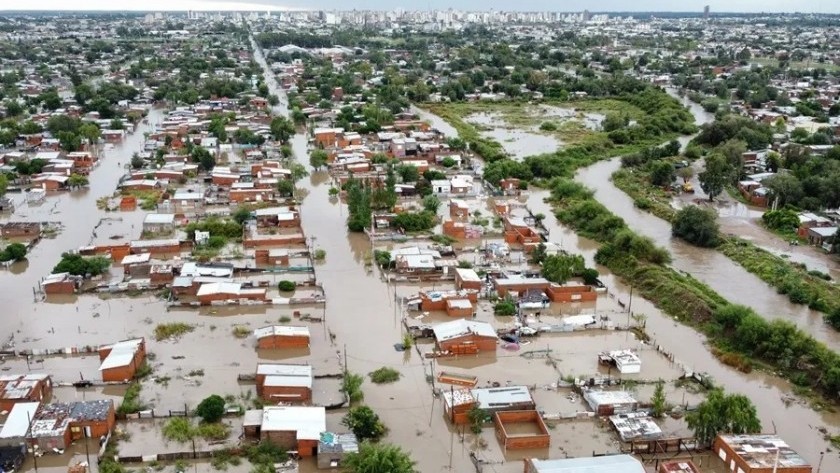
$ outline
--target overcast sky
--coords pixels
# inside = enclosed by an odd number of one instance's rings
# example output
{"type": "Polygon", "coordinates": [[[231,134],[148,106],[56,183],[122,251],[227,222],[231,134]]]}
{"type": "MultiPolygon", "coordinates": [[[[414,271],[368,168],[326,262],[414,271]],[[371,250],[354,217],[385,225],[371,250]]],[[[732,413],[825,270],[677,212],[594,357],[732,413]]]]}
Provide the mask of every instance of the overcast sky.
{"type": "Polygon", "coordinates": [[[670,0],[591,0],[584,2],[561,0],[395,0],[357,0],[350,2],[343,0],[145,0],[137,2],[123,2],[111,0],[29,0],[25,1],[3,0],[0,4],[0,10],[10,9],[27,10],[142,10],[146,11],[161,10],[212,10],[323,9],[365,9],[388,10],[397,8],[412,9],[445,9],[449,7],[466,10],[486,10],[493,8],[500,10],[524,10],[579,11],[584,8],[594,11],[702,11],[704,5],[709,5],[713,12],[807,12],[840,13],[840,0],[684,0],[677,2],[670,0]]]}

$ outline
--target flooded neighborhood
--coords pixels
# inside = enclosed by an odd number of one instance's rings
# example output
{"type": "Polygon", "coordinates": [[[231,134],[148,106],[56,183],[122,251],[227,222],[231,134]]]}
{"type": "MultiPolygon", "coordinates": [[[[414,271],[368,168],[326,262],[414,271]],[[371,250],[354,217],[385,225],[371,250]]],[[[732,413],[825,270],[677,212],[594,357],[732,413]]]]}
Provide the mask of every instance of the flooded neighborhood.
{"type": "Polygon", "coordinates": [[[0,335],[0,467],[3,471],[96,472],[511,472],[840,472],[840,238],[840,77],[836,15],[650,14],[519,12],[501,10],[205,12],[0,12],[0,298],[5,330],[0,335]]]}

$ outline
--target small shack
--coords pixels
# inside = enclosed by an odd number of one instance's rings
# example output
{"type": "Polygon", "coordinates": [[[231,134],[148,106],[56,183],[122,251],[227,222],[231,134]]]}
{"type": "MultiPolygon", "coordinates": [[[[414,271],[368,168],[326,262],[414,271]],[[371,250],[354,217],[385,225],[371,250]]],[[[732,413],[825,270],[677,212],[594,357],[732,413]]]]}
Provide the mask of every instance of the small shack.
{"type": "Polygon", "coordinates": [[[634,413],[618,414],[608,417],[611,423],[618,433],[622,441],[627,442],[635,440],[654,440],[662,437],[662,431],[653,419],[645,412],[636,412],[634,413]]]}
{"type": "Polygon", "coordinates": [[[626,391],[614,391],[588,390],[583,393],[584,399],[593,411],[599,416],[609,416],[624,413],[635,412],[638,407],[638,402],[630,392],[626,391]]]}
{"type": "Polygon", "coordinates": [[[265,401],[274,402],[284,402],[307,403],[311,401],[313,378],[311,365],[268,363],[259,363],[256,369],[256,388],[258,396],[265,401]]]}
{"type": "Polygon", "coordinates": [[[318,446],[317,459],[317,465],[319,469],[341,468],[344,460],[347,454],[358,452],[359,448],[359,443],[355,435],[351,433],[344,433],[340,434],[329,432],[325,432],[321,434],[318,446]]]}
{"type": "Polygon", "coordinates": [[[260,328],[254,331],[254,335],[257,340],[257,346],[261,349],[277,349],[300,348],[307,348],[310,344],[310,332],[308,327],[277,325],[273,325],[260,328]]]}
{"type": "Polygon", "coordinates": [[[437,324],[433,328],[437,348],[442,351],[446,351],[455,354],[474,354],[480,352],[495,352],[498,338],[495,331],[489,323],[462,319],[437,324]]]}
{"type": "Polygon", "coordinates": [[[144,337],[139,339],[124,340],[111,345],[102,346],[98,349],[101,364],[99,370],[101,372],[103,381],[108,382],[124,382],[133,379],[137,370],[144,364],[146,353],[144,337]]]}
{"type": "Polygon", "coordinates": [[[327,431],[326,426],[326,412],[324,407],[276,406],[272,406],[262,409],[262,422],[260,428],[260,439],[276,445],[288,451],[296,451],[300,457],[309,457],[317,455],[318,447],[322,433],[327,431]]]}

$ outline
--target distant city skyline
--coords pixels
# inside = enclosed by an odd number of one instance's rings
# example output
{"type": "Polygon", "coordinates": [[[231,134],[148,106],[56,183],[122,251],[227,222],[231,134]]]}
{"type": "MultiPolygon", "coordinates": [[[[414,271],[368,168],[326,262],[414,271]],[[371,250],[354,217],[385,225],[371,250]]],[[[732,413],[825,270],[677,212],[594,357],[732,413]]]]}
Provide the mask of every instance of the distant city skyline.
{"type": "MultiPolygon", "coordinates": [[[[306,10],[393,10],[399,8],[406,10],[442,10],[450,8],[462,10],[489,10],[488,2],[480,0],[421,0],[417,2],[404,2],[389,0],[359,0],[351,4],[338,0],[150,0],[128,4],[111,0],[31,0],[2,6],[0,10],[56,10],[159,11],[184,11],[188,10],[205,11],[255,10],[259,11],[306,10]]],[[[636,11],[702,12],[705,5],[709,6],[712,13],[727,12],[765,12],[840,13],[840,0],[802,0],[795,2],[788,0],[691,0],[675,3],[671,0],[638,0],[632,3],[621,0],[592,0],[583,5],[573,2],[558,2],[554,0],[518,0],[506,4],[502,2],[492,2],[492,8],[496,10],[525,11],[582,11],[582,6],[591,11],[613,11],[617,12],[636,11]]]]}

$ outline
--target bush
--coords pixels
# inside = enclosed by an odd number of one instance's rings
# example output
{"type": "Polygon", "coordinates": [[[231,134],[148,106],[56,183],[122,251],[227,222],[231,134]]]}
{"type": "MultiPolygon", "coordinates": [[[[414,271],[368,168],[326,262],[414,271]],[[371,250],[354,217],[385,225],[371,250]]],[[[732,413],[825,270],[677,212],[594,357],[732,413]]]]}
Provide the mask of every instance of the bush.
{"type": "Polygon", "coordinates": [[[557,126],[555,123],[551,122],[543,122],[539,127],[540,131],[545,131],[552,132],[557,130],[557,126]]]}
{"type": "Polygon", "coordinates": [[[194,330],[194,326],[186,323],[166,323],[157,325],[155,329],[155,336],[156,342],[179,337],[194,330]]]}
{"type": "Polygon", "coordinates": [[[195,414],[200,417],[201,417],[204,422],[211,423],[217,422],[221,419],[225,412],[225,400],[220,396],[214,394],[201,401],[195,410],[195,414]]]}
{"type": "Polygon", "coordinates": [[[168,420],[162,430],[163,437],[168,440],[171,440],[182,443],[190,440],[195,436],[193,426],[189,419],[180,417],[176,417],[168,420]]]}
{"type": "Polygon", "coordinates": [[[21,243],[15,242],[10,244],[0,252],[0,262],[13,261],[21,261],[26,258],[27,251],[26,246],[21,243]]]}
{"type": "Polygon", "coordinates": [[[511,316],[516,314],[516,307],[515,303],[510,300],[505,300],[495,304],[494,309],[494,314],[501,316],[511,316]]]}
{"type": "Polygon", "coordinates": [[[382,367],[368,374],[372,382],[378,384],[392,383],[397,381],[401,377],[400,372],[392,368],[386,367],[382,367]]]}
{"type": "Polygon", "coordinates": [[[368,406],[351,407],[340,423],[345,426],[353,432],[360,441],[367,440],[371,440],[375,441],[381,438],[385,434],[386,429],[376,413],[368,406]]]}
{"type": "Polygon", "coordinates": [[[67,273],[80,276],[94,276],[102,274],[111,266],[111,259],[101,256],[97,256],[86,258],[78,254],[70,253],[64,253],[60,262],[53,269],[52,273],[67,273]]]}
{"type": "Polygon", "coordinates": [[[435,213],[427,210],[419,212],[405,212],[397,214],[393,220],[393,225],[396,227],[408,232],[424,231],[433,228],[437,222],[435,213]]]}
{"type": "Polygon", "coordinates": [[[295,291],[296,287],[296,286],[295,282],[287,280],[283,280],[278,283],[278,290],[282,292],[290,292],[295,291]]]}
{"type": "Polygon", "coordinates": [[[712,247],[717,245],[719,241],[719,229],[716,220],[716,215],[714,211],[710,209],[702,209],[696,206],[688,206],[677,212],[673,221],[672,234],[694,245],[704,247],[712,247]]]}
{"type": "Polygon", "coordinates": [[[323,249],[318,249],[314,251],[314,256],[313,256],[316,261],[321,261],[325,260],[326,256],[326,251],[323,249]]]}
{"type": "Polygon", "coordinates": [[[351,403],[355,403],[360,401],[364,398],[364,394],[361,388],[364,380],[363,377],[355,373],[345,372],[344,376],[342,380],[342,384],[340,391],[345,394],[351,403]]]}

